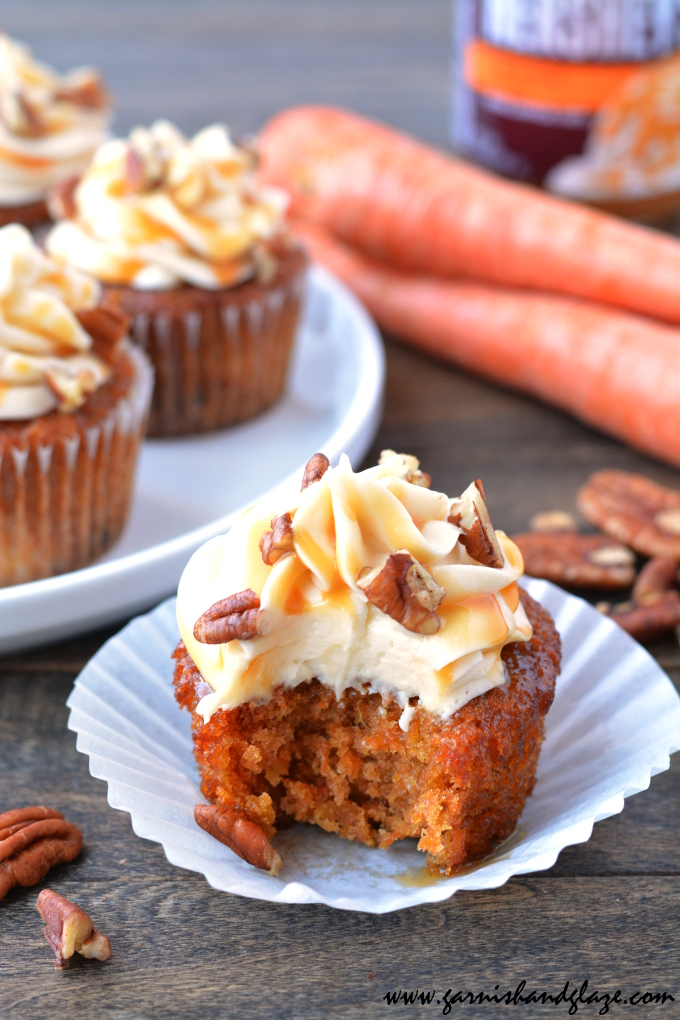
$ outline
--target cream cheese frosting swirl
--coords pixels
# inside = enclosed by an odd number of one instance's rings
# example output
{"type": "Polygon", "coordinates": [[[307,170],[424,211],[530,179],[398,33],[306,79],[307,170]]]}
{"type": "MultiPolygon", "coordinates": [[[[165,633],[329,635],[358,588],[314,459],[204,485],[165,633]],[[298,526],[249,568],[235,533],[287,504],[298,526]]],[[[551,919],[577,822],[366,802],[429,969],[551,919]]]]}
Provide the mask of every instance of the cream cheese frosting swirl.
{"type": "Polygon", "coordinates": [[[252,150],[233,144],[224,125],[208,126],[189,141],[168,121],[158,121],[148,129],[135,128],[127,140],[108,141],[99,149],[74,194],[75,214],[54,227],[47,240],[48,250],[57,257],[90,272],[104,282],[142,289],[168,289],[184,283],[207,289],[222,289],[257,275],[269,276],[275,266],[266,244],[281,233],[287,201],[285,193],[276,189],[255,187],[253,179],[256,160],[252,150]]]}
{"type": "Polygon", "coordinates": [[[110,377],[111,368],[92,352],[92,339],[79,322],[75,312],[95,307],[99,299],[100,287],[97,281],[75,269],[59,266],[36,246],[29,231],[21,225],[11,224],[0,229],[0,420],[23,420],[37,417],[58,407],[65,411],[75,410],[88,395],[110,377]]]}
{"type": "Polygon", "coordinates": [[[385,451],[378,466],[355,474],[346,456],[298,495],[278,505],[258,504],[245,512],[226,535],[211,540],[196,552],[185,569],[178,589],[177,614],[181,636],[207,687],[196,711],[206,720],[221,707],[231,708],[248,701],[266,701],[278,684],[290,686],[315,678],[332,688],[339,700],[347,687],[367,689],[396,700],[403,708],[400,726],[405,730],[415,707],[408,703],[413,697],[428,711],[447,718],[471,699],[506,681],[501,652],[506,643],[531,638],[531,627],[519,599],[517,581],[524,569],[520,550],[501,532],[491,532],[498,566],[490,567],[472,558],[470,515],[454,511],[481,505],[480,489],[472,486],[458,502],[428,488],[415,459],[385,451]],[[222,643],[206,643],[195,635],[211,606],[236,593],[248,594],[257,604],[255,630],[222,643]],[[271,527],[283,512],[289,515],[288,533],[272,566],[265,562],[271,527]],[[410,601],[414,614],[396,611],[394,592],[410,601]],[[395,585],[388,577],[392,564],[402,571],[395,585]]]}
{"type": "Polygon", "coordinates": [[[32,58],[30,50],[0,33],[0,206],[11,207],[45,199],[50,189],[67,178],[82,173],[89,163],[94,152],[107,136],[112,107],[95,70],[83,68],[62,76],[32,58]]]}

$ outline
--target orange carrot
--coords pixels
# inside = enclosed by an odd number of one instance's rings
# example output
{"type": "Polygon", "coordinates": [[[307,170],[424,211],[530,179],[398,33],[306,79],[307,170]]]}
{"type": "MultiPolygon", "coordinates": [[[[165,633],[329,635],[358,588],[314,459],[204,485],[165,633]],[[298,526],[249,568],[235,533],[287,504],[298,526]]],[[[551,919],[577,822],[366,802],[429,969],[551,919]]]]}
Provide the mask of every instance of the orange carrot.
{"type": "Polygon", "coordinates": [[[343,280],[355,292],[383,327],[426,351],[501,384],[531,394],[652,455],[680,466],[680,330],[624,312],[572,298],[501,288],[477,282],[438,280],[391,270],[344,245],[312,225],[297,224],[313,256],[343,280]]]}
{"type": "Polygon", "coordinates": [[[299,107],[282,113],[269,122],[260,135],[261,180],[285,187],[292,196],[292,214],[312,221],[371,256],[399,268],[447,277],[468,276],[506,285],[565,293],[611,304],[672,322],[680,322],[680,242],[669,236],[545,194],[529,187],[503,180],[369,120],[333,108],[299,107]]]}

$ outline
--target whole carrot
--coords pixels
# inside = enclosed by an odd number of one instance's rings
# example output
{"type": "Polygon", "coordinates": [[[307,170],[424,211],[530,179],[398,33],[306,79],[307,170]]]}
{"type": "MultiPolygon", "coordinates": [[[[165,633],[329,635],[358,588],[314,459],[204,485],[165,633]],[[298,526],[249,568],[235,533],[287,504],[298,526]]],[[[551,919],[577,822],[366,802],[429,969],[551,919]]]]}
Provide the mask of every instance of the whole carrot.
{"type": "Polygon", "coordinates": [[[680,243],[676,239],[493,176],[386,127],[340,110],[320,107],[299,107],[286,111],[269,122],[260,135],[261,179],[285,187],[292,196],[292,214],[312,221],[371,256],[403,269],[448,277],[469,276],[501,284],[564,293],[612,304],[671,322],[680,322],[680,243]]]}
{"type": "Polygon", "coordinates": [[[515,291],[486,284],[419,277],[385,268],[306,223],[297,224],[314,258],[340,277],[360,298],[382,326],[424,350],[504,385],[529,393],[654,456],[680,466],[680,330],[590,302],[535,292],[515,291]]]}

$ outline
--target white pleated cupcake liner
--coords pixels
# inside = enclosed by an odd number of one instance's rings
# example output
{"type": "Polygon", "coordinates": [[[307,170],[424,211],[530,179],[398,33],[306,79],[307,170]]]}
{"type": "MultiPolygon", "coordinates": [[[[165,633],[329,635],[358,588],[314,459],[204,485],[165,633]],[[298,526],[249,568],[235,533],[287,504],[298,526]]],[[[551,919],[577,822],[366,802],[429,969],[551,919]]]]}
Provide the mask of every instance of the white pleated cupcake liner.
{"type": "Polygon", "coordinates": [[[484,862],[451,878],[431,879],[414,840],[404,840],[385,851],[371,849],[299,823],[273,839],[285,863],[278,879],[251,867],[197,826],[192,815],[195,804],[204,800],[193,755],[189,713],[178,708],[172,685],[174,661],[170,656],[179,638],[173,598],[133,622],[101,648],[79,676],[68,702],[71,712],[68,726],[78,734],[77,749],[89,755],[91,775],[107,781],[110,806],[130,813],[135,834],[162,844],[169,861],[178,867],[202,873],[215,889],[259,899],[288,903],[323,903],[336,908],[381,913],[447,898],[460,889],[473,890],[499,887],[513,875],[550,868],[564,847],[588,840],[595,822],[623,810],[624,798],[647,788],[651,777],[669,767],[669,754],[680,748],[680,698],[666,675],[648,653],[617,626],[585,602],[544,581],[525,579],[525,588],[552,613],[563,641],[563,663],[554,703],[546,719],[546,737],[539,762],[537,782],[514,834],[484,862]]]}
{"type": "Polygon", "coordinates": [[[48,443],[16,445],[11,441],[4,447],[0,439],[0,483],[4,479],[5,503],[0,492],[0,584],[11,585],[77,569],[97,558],[112,544],[124,526],[129,510],[137,456],[144,437],[153,388],[153,370],[146,356],[125,339],[123,348],[133,367],[134,376],[129,390],[100,420],[86,428],[76,422],[74,435],[59,437],[48,443]]]}

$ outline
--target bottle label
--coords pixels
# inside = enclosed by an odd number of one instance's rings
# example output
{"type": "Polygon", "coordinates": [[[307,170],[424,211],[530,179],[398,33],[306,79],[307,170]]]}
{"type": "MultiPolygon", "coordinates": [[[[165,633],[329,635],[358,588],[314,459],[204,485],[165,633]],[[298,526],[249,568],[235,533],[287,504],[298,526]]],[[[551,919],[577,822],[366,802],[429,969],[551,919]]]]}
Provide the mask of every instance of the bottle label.
{"type": "Polygon", "coordinates": [[[454,0],[454,77],[452,131],[453,145],[458,151],[506,175],[545,186],[567,196],[606,204],[641,199],[680,190],[680,56],[673,55],[680,49],[680,0],[454,0]]]}

